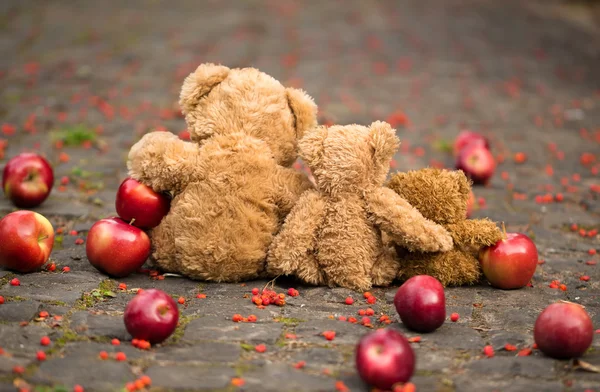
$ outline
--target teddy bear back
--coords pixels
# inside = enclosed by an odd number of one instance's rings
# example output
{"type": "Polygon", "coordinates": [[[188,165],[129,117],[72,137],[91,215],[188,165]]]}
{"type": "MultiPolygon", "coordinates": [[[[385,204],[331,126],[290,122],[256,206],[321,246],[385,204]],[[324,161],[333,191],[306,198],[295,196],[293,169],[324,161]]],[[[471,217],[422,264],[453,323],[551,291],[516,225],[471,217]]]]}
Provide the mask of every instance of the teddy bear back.
{"type": "Polygon", "coordinates": [[[271,149],[275,159],[280,165],[289,166],[297,159],[297,139],[301,137],[307,129],[316,125],[316,106],[311,98],[301,90],[285,87],[274,78],[254,68],[244,68],[230,69],[224,66],[206,63],[201,65],[184,80],[180,96],[180,106],[185,117],[192,140],[201,143],[205,140],[214,136],[242,132],[266,142],[271,149]]]}
{"type": "Polygon", "coordinates": [[[425,168],[423,169],[396,173],[390,179],[386,185],[401,196],[419,211],[424,217],[442,225],[455,223],[466,219],[466,208],[470,189],[470,182],[462,171],[452,171],[434,168],[425,168]]]}
{"type": "Polygon", "coordinates": [[[369,189],[382,186],[389,170],[389,163],[399,144],[398,138],[389,124],[377,121],[367,127],[355,124],[347,125],[319,126],[311,129],[299,143],[300,156],[310,168],[320,191],[326,194],[335,195],[346,193],[354,193],[358,194],[369,189]]]}

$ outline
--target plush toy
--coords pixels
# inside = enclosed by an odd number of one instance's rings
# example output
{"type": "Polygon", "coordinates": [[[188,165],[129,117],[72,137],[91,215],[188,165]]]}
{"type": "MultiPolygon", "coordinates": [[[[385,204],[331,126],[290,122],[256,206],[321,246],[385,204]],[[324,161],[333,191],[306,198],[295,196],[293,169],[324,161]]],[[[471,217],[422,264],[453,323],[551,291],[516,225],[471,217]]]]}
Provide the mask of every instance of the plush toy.
{"type": "Polygon", "coordinates": [[[431,168],[394,174],[386,185],[411,204],[425,217],[445,227],[451,233],[454,243],[454,248],[446,252],[426,253],[418,252],[394,241],[400,263],[399,280],[406,280],[414,276],[423,274],[435,277],[445,286],[471,284],[477,282],[481,275],[479,263],[476,257],[478,250],[485,246],[493,245],[502,238],[502,234],[494,222],[487,219],[467,219],[467,201],[470,194],[471,186],[469,181],[462,171],[453,171],[431,168]]]}
{"type": "Polygon", "coordinates": [[[169,132],[155,132],[147,134],[130,149],[128,163],[129,175],[159,192],[170,192],[173,196],[170,212],[151,233],[152,255],[155,265],[164,271],[178,273],[195,279],[232,282],[255,278],[263,272],[268,248],[274,236],[302,192],[313,187],[306,176],[290,167],[297,158],[297,139],[301,138],[306,130],[316,125],[316,106],[311,98],[300,90],[283,87],[277,80],[253,68],[233,69],[218,65],[202,64],[184,80],[179,102],[187,123],[192,142],[185,142],[169,132]]]}
{"type": "Polygon", "coordinates": [[[386,232],[393,240],[414,251],[441,251],[452,249],[452,238],[444,228],[424,218],[418,211],[389,188],[382,187],[388,172],[390,161],[399,144],[394,130],[386,122],[375,122],[368,127],[357,125],[323,127],[314,127],[299,143],[299,153],[313,173],[318,189],[306,191],[300,198],[288,216],[281,230],[272,243],[267,260],[267,272],[272,276],[293,275],[306,283],[317,285],[340,286],[357,290],[367,290],[373,285],[387,285],[395,278],[399,267],[393,253],[382,242],[382,231],[386,232]]]}

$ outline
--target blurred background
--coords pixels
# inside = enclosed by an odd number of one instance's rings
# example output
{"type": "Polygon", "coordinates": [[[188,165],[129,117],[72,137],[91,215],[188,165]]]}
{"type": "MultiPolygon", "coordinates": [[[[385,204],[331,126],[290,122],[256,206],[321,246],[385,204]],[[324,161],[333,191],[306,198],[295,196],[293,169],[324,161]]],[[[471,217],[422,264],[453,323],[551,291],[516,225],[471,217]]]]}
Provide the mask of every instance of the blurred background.
{"type": "MultiPolygon", "coordinates": [[[[202,62],[216,62],[232,67],[255,66],[289,86],[304,88],[318,103],[320,123],[366,123],[384,119],[397,128],[402,144],[391,168],[404,170],[428,165],[453,167],[454,157],[449,152],[454,136],[467,127],[491,138],[494,155],[514,179],[528,177],[526,188],[536,186],[536,177],[548,164],[547,142],[559,145],[564,156],[578,155],[582,146],[579,134],[583,128],[591,141],[600,123],[598,105],[600,94],[599,1],[559,1],[427,0],[383,1],[341,0],[319,1],[252,0],[242,1],[205,0],[201,1],[135,0],[76,1],[6,0],[0,2],[0,156],[8,157],[26,149],[42,150],[68,179],[54,196],[55,209],[61,200],[82,199],[97,206],[114,202],[114,190],[126,173],[125,160],[128,149],[144,132],[160,129],[184,135],[186,127],[176,102],[183,79],[202,62]],[[526,153],[528,165],[520,168],[510,159],[516,151],[526,153]]],[[[491,188],[504,187],[504,179],[498,173],[491,182],[491,188]]]]}

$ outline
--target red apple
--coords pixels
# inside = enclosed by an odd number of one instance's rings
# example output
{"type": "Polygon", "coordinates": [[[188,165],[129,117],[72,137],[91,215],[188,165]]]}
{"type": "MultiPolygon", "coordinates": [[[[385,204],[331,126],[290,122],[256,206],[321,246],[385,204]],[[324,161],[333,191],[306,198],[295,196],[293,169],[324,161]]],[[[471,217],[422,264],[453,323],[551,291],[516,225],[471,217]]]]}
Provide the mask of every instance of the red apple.
{"type": "Polygon", "coordinates": [[[149,289],[143,291],[135,296],[127,305],[124,314],[124,321],[127,331],[136,339],[140,339],[148,341],[153,344],[162,342],[168,338],[176,328],[178,322],[179,314],[177,305],[171,296],[160,290],[156,289],[149,289]]]}
{"type": "Polygon", "coordinates": [[[480,144],[471,144],[462,149],[459,154],[456,163],[456,168],[463,171],[473,182],[475,184],[487,184],[487,183],[494,173],[496,165],[494,157],[489,150],[480,144]]]}
{"type": "Polygon", "coordinates": [[[490,147],[488,139],[484,136],[476,132],[466,130],[462,130],[458,135],[455,140],[453,148],[454,154],[457,155],[468,145],[480,145],[488,149],[490,147]]]}
{"type": "Polygon", "coordinates": [[[37,154],[31,153],[22,153],[9,160],[3,171],[2,186],[5,194],[17,207],[24,208],[30,208],[38,206],[47,198],[51,191],[53,185],[54,179],[53,169],[45,158],[37,154]]]}
{"type": "Polygon", "coordinates": [[[91,228],[87,236],[86,251],[89,262],[100,271],[115,277],[124,277],[134,272],[143,265],[150,253],[150,240],[146,233],[139,228],[133,226],[118,218],[106,218],[95,223],[91,228]]]}
{"type": "Polygon", "coordinates": [[[550,305],[541,312],[536,321],[534,327],[534,340],[540,350],[548,356],[558,359],[564,359],[581,357],[592,344],[594,331],[592,322],[589,316],[582,306],[578,304],[566,302],[559,302],[550,305]]]}
{"type": "Polygon", "coordinates": [[[480,252],[479,258],[482,270],[485,276],[492,286],[502,289],[515,289],[523,287],[529,283],[535,272],[538,262],[538,254],[536,246],[530,238],[524,234],[518,233],[506,233],[504,238],[494,245],[483,249],[480,252]]]}
{"type": "Polygon", "coordinates": [[[393,329],[388,328],[378,330],[362,337],[359,342],[356,348],[356,366],[359,374],[363,381],[371,386],[384,390],[391,390],[394,384],[407,382],[413,376],[415,365],[415,356],[413,350],[405,337],[399,332],[393,329]]]}
{"type": "Polygon", "coordinates": [[[157,226],[165,215],[169,212],[170,204],[170,199],[167,195],[156,192],[149,187],[132,178],[128,178],[123,181],[118,190],[116,198],[116,210],[118,214],[124,221],[129,222],[133,220],[132,224],[143,229],[149,229],[157,226]]]}
{"type": "Polygon", "coordinates": [[[394,304],[403,324],[408,328],[414,331],[421,332],[432,332],[441,326],[444,322],[446,317],[445,298],[444,289],[442,285],[436,278],[426,275],[418,275],[407,280],[398,290],[394,298],[394,304]]]}
{"type": "Polygon", "coordinates": [[[43,216],[35,212],[22,210],[8,214],[0,221],[0,266],[23,273],[34,271],[46,263],[52,250],[54,242],[54,231],[50,222],[43,216]]]}

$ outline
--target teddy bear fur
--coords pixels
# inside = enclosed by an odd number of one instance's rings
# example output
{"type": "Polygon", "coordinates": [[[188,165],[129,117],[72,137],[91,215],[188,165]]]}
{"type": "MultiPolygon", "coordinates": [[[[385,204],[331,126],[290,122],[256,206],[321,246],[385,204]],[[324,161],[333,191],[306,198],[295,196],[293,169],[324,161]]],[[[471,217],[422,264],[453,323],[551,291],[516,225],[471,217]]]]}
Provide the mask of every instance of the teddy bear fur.
{"type": "Polygon", "coordinates": [[[502,238],[502,234],[496,224],[488,219],[467,219],[467,202],[471,189],[471,183],[461,170],[453,171],[434,168],[427,168],[419,170],[395,173],[386,185],[418,210],[424,217],[445,227],[453,238],[454,247],[446,252],[427,253],[416,251],[392,240],[396,249],[400,263],[398,278],[403,281],[417,275],[429,275],[435,277],[445,286],[456,286],[476,283],[481,278],[481,270],[476,255],[482,247],[492,245],[502,238]]]}
{"type": "Polygon", "coordinates": [[[184,80],[179,102],[190,132],[191,142],[184,142],[170,132],[153,132],[145,135],[131,148],[128,158],[129,175],[159,192],[170,192],[173,197],[170,210],[157,227],[151,230],[152,252],[151,261],[160,269],[196,279],[221,282],[233,282],[255,278],[264,272],[267,250],[274,236],[302,192],[313,187],[305,175],[289,167],[297,159],[297,141],[310,128],[316,125],[316,106],[311,98],[301,90],[285,88],[274,78],[253,68],[231,69],[222,65],[202,64],[184,80]]]}
{"type": "Polygon", "coordinates": [[[309,131],[299,142],[299,154],[314,175],[317,189],[305,191],[288,216],[280,232],[271,244],[267,260],[267,271],[271,276],[292,275],[309,284],[318,285],[340,286],[356,290],[367,290],[373,285],[388,285],[396,277],[399,266],[394,254],[382,242],[382,230],[398,243],[414,251],[444,251],[452,248],[452,238],[445,228],[426,219],[413,207],[391,189],[382,187],[388,173],[390,160],[400,144],[394,130],[386,122],[374,122],[369,126],[351,125],[319,126],[309,131]]]}

